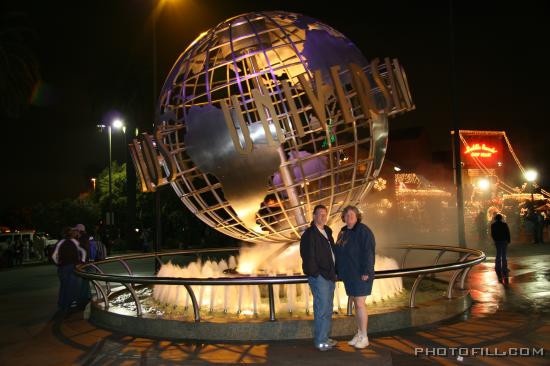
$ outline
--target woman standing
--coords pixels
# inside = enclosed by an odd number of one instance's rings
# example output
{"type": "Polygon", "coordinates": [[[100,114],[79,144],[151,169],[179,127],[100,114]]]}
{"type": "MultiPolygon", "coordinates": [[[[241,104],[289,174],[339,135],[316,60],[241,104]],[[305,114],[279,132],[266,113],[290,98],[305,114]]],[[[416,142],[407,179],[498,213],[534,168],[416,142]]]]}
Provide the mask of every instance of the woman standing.
{"type": "Polygon", "coordinates": [[[342,229],[339,234],[335,247],[336,267],[338,278],[343,280],[347,294],[354,303],[358,332],[348,344],[360,348],[364,348],[368,346],[369,342],[367,334],[368,316],[367,310],[365,302],[367,296],[371,294],[374,279],[375,249],[375,239],[373,233],[366,225],[361,223],[361,214],[355,206],[348,206],[344,208],[341,216],[342,220],[346,225],[342,229]]]}

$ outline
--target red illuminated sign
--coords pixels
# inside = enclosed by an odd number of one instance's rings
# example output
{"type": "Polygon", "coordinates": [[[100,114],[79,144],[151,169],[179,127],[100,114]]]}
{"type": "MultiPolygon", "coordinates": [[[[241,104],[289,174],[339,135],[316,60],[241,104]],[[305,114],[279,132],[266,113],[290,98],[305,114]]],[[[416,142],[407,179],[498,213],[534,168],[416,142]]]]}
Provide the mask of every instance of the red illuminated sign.
{"type": "Polygon", "coordinates": [[[493,154],[497,153],[497,148],[487,146],[484,142],[483,144],[476,143],[467,147],[464,153],[471,156],[471,157],[482,158],[488,158],[492,157],[493,154]]]}

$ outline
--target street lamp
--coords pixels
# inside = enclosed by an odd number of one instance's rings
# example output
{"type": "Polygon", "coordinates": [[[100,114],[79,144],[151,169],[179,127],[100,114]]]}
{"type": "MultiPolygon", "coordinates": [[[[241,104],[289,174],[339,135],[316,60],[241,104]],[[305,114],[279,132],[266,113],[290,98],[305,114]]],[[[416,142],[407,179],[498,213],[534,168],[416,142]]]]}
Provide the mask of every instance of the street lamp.
{"type": "Polygon", "coordinates": [[[531,169],[526,171],[525,171],[524,175],[525,179],[529,182],[534,182],[537,178],[538,174],[537,171],[531,169]]]}
{"type": "Polygon", "coordinates": [[[531,169],[526,171],[525,170],[524,175],[525,179],[530,183],[531,187],[531,199],[533,207],[534,210],[534,183],[537,178],[538,174],[536,170],[531,169]]]}
{"type": "Polygon", "coordinates": [[[112,206],[112,128],[119,129],[126,129],[122,120],[117,118],[112,121],[109,125],[100,124],[96,126],[102,129],[107,128],[108,130],[108,139],[109,161],[108,171],[109,173],[109,190],[108,201],[109,211],[107,214],[107,225],[114,225],[114,218],[112,206]]]}
{"type": "Polygon", "coordinates": [[[91,178],[92,185],[93,189],[93,192],[95,192],[96,188],[96,178],[94,177],[95,178],[91,178]]]}
{"type": "Polygon", "coordinates": [[[488,190],[490,186],[490,181],[488,180],[489,179],[483,178],[479,180],[477,185],[480,190],[484,191],[488,190]]]}

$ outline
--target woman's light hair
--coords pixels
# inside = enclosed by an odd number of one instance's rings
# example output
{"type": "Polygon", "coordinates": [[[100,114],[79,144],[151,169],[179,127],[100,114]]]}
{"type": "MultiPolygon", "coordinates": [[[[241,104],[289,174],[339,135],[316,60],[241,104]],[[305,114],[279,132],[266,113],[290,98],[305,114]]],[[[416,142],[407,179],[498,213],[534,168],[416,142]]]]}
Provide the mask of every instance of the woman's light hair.
{"type": "Polygon", "coordinates": [[[351,205],[347,205],[343,210],[341,216],[342,221],[345,222],[345,215],[346,215],[348,211],[352,211],[356,214],[357,220],[357,222],[361,222],[362,218],[362,214],[359,209],[355,206],[351,205]]]}

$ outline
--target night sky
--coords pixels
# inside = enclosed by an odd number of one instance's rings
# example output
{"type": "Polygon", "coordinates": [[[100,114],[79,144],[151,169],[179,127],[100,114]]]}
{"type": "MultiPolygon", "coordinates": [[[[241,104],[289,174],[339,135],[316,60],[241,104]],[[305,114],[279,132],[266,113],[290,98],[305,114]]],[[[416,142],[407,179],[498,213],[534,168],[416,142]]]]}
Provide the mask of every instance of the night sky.
{"type": "MultiPolygon", "coordinates": [[[[33,54],[41,77],[27,106],[18,115],[2,116],[2,140],[0,144],[2,209],[31,205],[35,202],[74,197],[91,188],[89,179],[107,165],[107,136],[96,128],[97,123],[107,123],[111,113],[119,113],[127,123],[151,132],[153,109],[152,5],[158,1],[119,0],[58,2],[57,1],[4,1],[2,8],[2,30],[23,27],[26,37],[2,36],[2,45],[20,46],[33,54]]],[[[359,47],[368,59],[379,57],[397,57],[406,70],[416,110],[392,120],[392,127],[424,126],[428,131],[434,151],[450,149],[451,107],[450,87],[449,2],[365,2],[369,9],[360,11],[355,2],[227,1],[171,0],[166,2],[157,19],[157,76],[159,89],[176,59],[195,37],[227,18],[253,10],[285,10],[307,14],[341,31],[359,47]]],[[[455,16],[457,99],[461,129],[506,130],[523,165],[537,169],[543,185],[550,185],[549,119],[547,109],[550,93],[549,48],[550,2],[521,1],[504,5],[500,2],[491,2],[481,7],[475,2],[455,1],[455,16]]],[[[113,159],[123,162],[126,155],[122,135],[113,133],[113,159]]]]}

